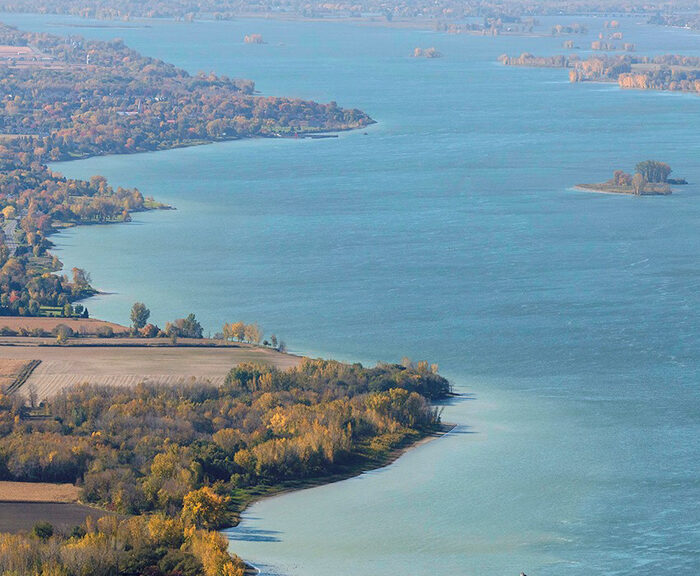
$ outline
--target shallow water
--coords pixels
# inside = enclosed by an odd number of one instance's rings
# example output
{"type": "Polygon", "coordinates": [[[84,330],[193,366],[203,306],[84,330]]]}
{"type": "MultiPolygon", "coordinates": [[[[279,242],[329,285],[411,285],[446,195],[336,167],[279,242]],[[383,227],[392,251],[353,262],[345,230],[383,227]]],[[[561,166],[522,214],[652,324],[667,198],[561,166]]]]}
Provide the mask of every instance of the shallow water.
{"type": "MultiPolygon", "coordinates": [[[[160,21],[136,28],[72,28],[74,18],[15,16],[5,18],[26,28],[107,38],[119,35],[135,48],[188,68],[253,78],[263,94],[290,95],[360,107],[379,122],[375,127],[323,141],[256,140],[131,156],[97,158],[58,166],[69,177],[105,174],[114,185],[133,186],[177,207],[177,211],[137,215],[132,224],[74,229],[54,237],[67,268],[77,265],[90,269],[95,285],[110,293],[87,302],[93,315],[125,323],[132,301],[145,300],[159,324],[192,311],[215,333],[223,320],[257,321],[286,340],[293,351],[371,362],[409,357],[430,359],[469,396],[445,408],[445,419],[459,425],[453,433],[407,454],[390,467],[348,481],[260,502],[248,511],[240,528],[231,531],[232,549],[273,575],[338,576],[362,573],[428,575],[573,574],[676,574],[700,568],[700,418],[698,337],[700,206],[699,97],[626,91],[604,84],[571,85],[562,70],[503,68],[494,62],[500,53],[558,53],[561,38],[483,38],[341,25],[249,21],[187,24],[160,21]],[[634,198],[576,192],[571,185],[603,179],[648,157],[665,160],[692,183],[668,198],[634,198]],[[446,55],[439,61],[409,59],[414,46],[434,46],[446,55]],[[262,33],[269,44],[255,47],[241,42],[245,33],[262,33]]],[[[623,32],[644,52],[679,51],[700,55],[700,36],[623,20],[623,32]]],[[[601,28],[601,20],[590,19],[591,36],[601,28]]]]}

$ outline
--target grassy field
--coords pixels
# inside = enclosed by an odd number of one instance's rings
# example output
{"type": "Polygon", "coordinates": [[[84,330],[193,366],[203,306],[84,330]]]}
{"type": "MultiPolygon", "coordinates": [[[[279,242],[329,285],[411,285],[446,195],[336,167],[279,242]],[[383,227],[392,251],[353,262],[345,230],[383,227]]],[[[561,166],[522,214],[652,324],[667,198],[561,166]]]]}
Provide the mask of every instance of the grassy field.
{"type": "Polygon", "coordinates": [[[653,63],[640,63],[636,64],[632,64],[631,66],[633,73],[642,73],[655,72],[663,68],[667,68],[676,72],[695,72],[700,71],[700,68],[691,66],[677,65],[665,65],[653,63]]]}
{"type": "MultiPolygon", "coordinates": [[[[67,387],[86,382],[106,385],[133,386],[145,381],[167,385],[190,381],[206,382],[216,385],[222,384],[227,373],[235,365],[246,362],[262,363],[284,369],[298,364],[301,358],[267,349],[246,345],[210,346],[119,346],[114,344],[130,339],[110,339],[110,345],[70,346],[48,346],[28,345],[28,341],[42,339],[15,339],[22,341],[22,345],[0,345],[0,361],[27,362],[34,359],[42,361],[17,392],[27,397],[33,392],[39,400],[50,397],[67,387]]],[[[2,342],[12,340],[6,337],[2,342]]]]}

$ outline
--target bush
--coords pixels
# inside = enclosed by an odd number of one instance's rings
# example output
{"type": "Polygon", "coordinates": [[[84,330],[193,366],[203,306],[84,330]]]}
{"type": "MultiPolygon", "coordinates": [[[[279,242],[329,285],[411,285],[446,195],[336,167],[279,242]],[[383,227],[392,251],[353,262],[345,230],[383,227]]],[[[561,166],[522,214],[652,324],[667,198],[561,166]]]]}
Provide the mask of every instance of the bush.
{"type": "Polygon", "coordinates": [[[58,338],[66,338],[74,336],[74,331],[68,326],[64,324],[58,324],[52,331],[52,335],[58,338]]]}
{"type": "Polygon", "coordinates": [[[103,338],[112,338],[114,335],[114,330],[109,326],[100,326],[97,330],[97,336],[103,338]]]}
{"type": "Polygon", "coordinates": [[[140,335],[145,338],[153,338],[159,335],[160,331],[156,325],[149,323],[144,326],[140,331],[140,335]]]}
{"type": "Polygon", "coordinates": [[[202,573],[203,567],[201,562],[192,554],[179,550],[172,550],[167,552],[158,565],[159,569],[166,574],[180,574],[183,576],[198,576],[202,573]]]}
{"type": "Polygon", "coordinates": [[[43,540],[47,540],[53,535],[54,531],[52,524],[45,522],[39,522],[34,525],[32,530],[32,534],[37,537],[43,540]]]}

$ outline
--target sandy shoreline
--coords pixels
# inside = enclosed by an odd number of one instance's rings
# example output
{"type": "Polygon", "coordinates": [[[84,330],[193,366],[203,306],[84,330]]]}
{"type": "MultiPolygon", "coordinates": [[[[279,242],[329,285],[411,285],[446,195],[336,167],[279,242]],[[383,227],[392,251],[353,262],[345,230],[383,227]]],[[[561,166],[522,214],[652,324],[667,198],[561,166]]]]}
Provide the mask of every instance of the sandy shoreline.
{"type": "Polygon", "coordinates": [[[582,185],[577,185],[570,188],[574,190],[587,192],[592,193],[604,194],[622,196],[634,196],[634,194],[627,193],[623,192],[616,192],[597,189],[593,188],[589,188],[582,185]]]}
{"type": "Polygon", "coordinates": [[[592,193],[607,194],[611,195],[639,197],[644,196],[667,196],[672,194],[672,191],[667,193],[659,192],[649,192],[638,194],[631,192],[621,191],[605,190],[588,186],[583,184],[575,185],[570,189],[592,193]]]}

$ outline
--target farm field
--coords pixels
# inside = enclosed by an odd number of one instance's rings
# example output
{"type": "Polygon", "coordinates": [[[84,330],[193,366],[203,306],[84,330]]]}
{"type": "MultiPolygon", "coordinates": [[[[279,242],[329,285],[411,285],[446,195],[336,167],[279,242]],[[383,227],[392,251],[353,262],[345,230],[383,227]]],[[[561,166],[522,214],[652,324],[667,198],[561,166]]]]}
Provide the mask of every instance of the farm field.
{"type": "Polygon", "coordinates": [[[42,330],[49,333],[59,324],[63,324],[70,327],[76,334],[90,335],[97,334],[98,329],[105,327],[110,327],[116,333],[124,333],[128,332],[128,328],[118,324],[91,318],[73,318],[39,317],[3,316],[0,319],[0,330],[7,328],[15,332],[22,330],[29,332],[33,330],[42,330]]]}
{"type": "Polygon", "coordinates": [[[6,533],[29,532],[37,522],[49,522],[56,529],[62,532],[69,532],[73,527],[83,524],[89,516],[94,519],[113,514],[76,503],[58,502],[10,502],[0,501],[0,532],[6,533]]]}
{"type": "Polygon", "coordinates": [[[78,487],[72,484],[59,484],[36,482],[26,482],[0,481],[0,502],[77,502],[80,491],[78,487]]]}
{"type": "Polygon", "coordinates": [[[68,387],[82,383],[124,386],[134,386],[142,382],[148,382],[168,385],[191,381],[206,382],[220,386],[231,367],[241,363],[252,362],[271,365],[284,369],[297,365],[301,361],[300,357],[242,344],[214,347],[198,346],[119,346],[114,344],[122,339],[112,339],[110,345],[70,346],[40,346],[26,344],[26,338],[22,345],[0,346],[0,361],[7,360],[22,362],[37,360],[42,361],[17,392],[26,397],[33,397],[39,400],[50,397],[68,387]]]}
{"type": "Polygon", "coordinates": [[[61,484],[5,481],[0,481],[0,532],[13,532],[30,531],[35,523],[42,521],[51,523],[57,530],[65,532],[82,523],[89,517],[96,519],[111,513],[77,503],[80,491],[77,486],[70,484],[61,484]]]}
{"type": "Polygon", "coordinates": [[[13,385],[25,367],[29,362],[28,360],[4,358],[0,358],[0,389],[4,390],[13,385]]]}

